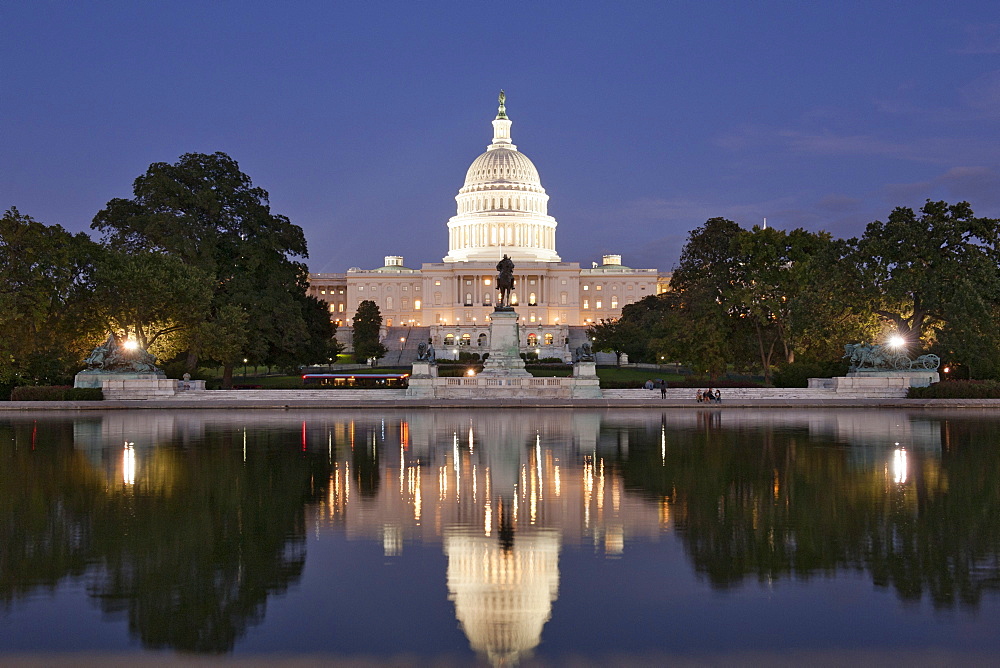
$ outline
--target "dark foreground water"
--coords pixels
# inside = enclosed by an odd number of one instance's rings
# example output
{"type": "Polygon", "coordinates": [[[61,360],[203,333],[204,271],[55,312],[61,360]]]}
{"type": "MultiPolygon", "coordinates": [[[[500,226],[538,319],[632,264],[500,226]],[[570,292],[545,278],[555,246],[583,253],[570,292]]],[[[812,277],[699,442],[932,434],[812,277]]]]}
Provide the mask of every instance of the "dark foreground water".
{"type": "Polygon", "coordinates": [[[101,414],[0,415],[0,659],[35,659],[215,657],[445,664],[539,662],[659,663],[671,658],[753,663],[774,657],[913,663],[1000,659],[1000,421],[988,413],[851,410],[806,411],[482,411],[457,410],[397,412],[283,411],[109,412],[101,414]]]}

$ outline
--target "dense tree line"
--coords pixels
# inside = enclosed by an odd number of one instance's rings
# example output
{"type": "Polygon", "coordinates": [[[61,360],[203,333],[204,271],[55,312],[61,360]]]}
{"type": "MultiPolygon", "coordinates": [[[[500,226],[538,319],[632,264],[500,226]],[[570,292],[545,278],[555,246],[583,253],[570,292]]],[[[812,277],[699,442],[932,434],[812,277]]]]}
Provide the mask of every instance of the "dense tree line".
{"type": "Polygon", "coordinates": [[[931,350],[963,375],[1000,378],[1000,220],[976,217],[968,203],[927,202],[918,213],[900,206],[884,221],[871,222],[860,238],[837,240],[827,233],[755,227],[747,231],[731,220],[715,217],[691,232],[672,277],[670,291],[624,306],[621,319],[599,323],[590,330],[598,349],[627,353],[632,361],[677,362],[690,366],[695,373],[716,376],[732,369],[760,374],[770,382],[773,373],[804,367],[814,375],[837,372],[846,343],[883,341],[892,333],[904,337],[911,357],[931,350]]]}
{"type": "Polygon", "coordinates": [[[255,186],[234,160],[223,153],[183,155],[177,163],[155,163],[134,182],[132,199],[113,198],[94,218],[92,228],[101,234],[99,241],[33,220],[12,207],[0,221],[0,385],[66,382],[82,367],[82,359],[111,329],[137,342],[179,373],[194,372],[200,364],[218,364],[225,368],[224,385],[231,384],[233,366],[243,359],[259,364],[289,367],[309,363],[326,363],[338,350],[325,304],[307,294],[306,242],[301,228],[271,211],[267,191],[255,186]]]}

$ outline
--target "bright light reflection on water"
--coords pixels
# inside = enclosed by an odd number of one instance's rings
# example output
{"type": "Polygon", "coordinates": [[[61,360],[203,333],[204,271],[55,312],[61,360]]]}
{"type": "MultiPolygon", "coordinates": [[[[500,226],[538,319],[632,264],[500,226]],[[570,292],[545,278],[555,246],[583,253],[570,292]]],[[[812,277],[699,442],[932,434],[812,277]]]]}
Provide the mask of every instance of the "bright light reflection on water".
{"type": "Polygon", "coordinates": [[[355,660],[513,663],[532,657],[557,662],[580,656],[649,663],[694,656],[724,662],[754,662],[760,652],[809,660],[884,656],[894,661],[927,651],[970,660],[996,652],[1000,571],[1000,422],[981,414],[890,411],[447,411],[393,412],[282,411],[112,412],[85,415],[23,414],[1,418],[0,543],[0,651],[11,654],[173,651],[218,654],[306,655],[355,660]]]}

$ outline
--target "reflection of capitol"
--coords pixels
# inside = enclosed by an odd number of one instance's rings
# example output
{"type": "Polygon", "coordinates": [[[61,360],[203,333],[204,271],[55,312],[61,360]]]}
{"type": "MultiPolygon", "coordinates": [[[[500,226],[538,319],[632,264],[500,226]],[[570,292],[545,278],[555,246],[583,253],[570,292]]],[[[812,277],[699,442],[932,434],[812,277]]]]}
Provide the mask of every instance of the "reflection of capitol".
{"type": "Polygon", "coordinates": [[[441,541],[448,559],[447,584],[456,615],[473,648],[495,664],[514,663],[537,646],[559,589],[558,555],[562,540],[577,542],[587,539],[611,557],[623,552],[626,536],[655,537],[669,526],[667,505],[624,494],[622,477],[594,455],[604,441],[616,444],[626,439],[612,431],[602,434],[599,414],[546,414],[544,420],[532,420],[529,413],[475,414],[452,411],[441,413],[427,411],[386,423],[354,422],[347,427],[353,450],[379,458],[383,474],[377,494],[365,496],[359,485],[358,459],[335,464],[327,506],[318,508],[314,522],[344,524],[349,535],[367,535],[381,539],[386,555],[399,555],[409,537],[428,542],[441,541]]]}
{"type": "MultiPolygon", "coordinates": [[[[588,412],[574,411],[413,410],[380,415],[372,411],[117,412],[74,419],[74,442],[113,479],[129,484],[139,475],[148,480],[154,473],[157,489],[169,489],[172,470],[156,446],[165,443],[194,447],[216,434],[225,434],[229,446],[243,447],[243,461],[247,461],[247,433],[326,460],[329,479],[320,503],[306,507],[306,523],[318,532],[332,528],[350,537],[380,541],[387,556],[402,555],[408,542],[440,543],[448,560],[446,584],[458,620],[472,647],[495,664],[515,662],[538,646],[559,589],[560,546],[592,544],[596,552],[615,559],[624,553],[630,540],[655,539],[676,524],[680,528],[697,519],[702,527],[715,525],[691,514],[692,493],[674,495],[669,489],[656,496],[626,492],[622,466],[630,460],[630,445],[653,453],[652,468],[693,435],[706,442],[716,435],[747,429],[766,435],[781,432],[810,441],[851,445],[845,456],[857,470],[884,471],[886,486],[907,484],[910,453],[937,453],[948,436],[940,421],[927,413],[853,410],[815,411],[588,412]]],[[[775,477],[774,496],[785,500],[787,479],[775,477]]],[[[715,517],[715,496],[699,510],[715,517]]],[[[931,460],[925,463],[925,478],[933,468],[931,460]]]]}

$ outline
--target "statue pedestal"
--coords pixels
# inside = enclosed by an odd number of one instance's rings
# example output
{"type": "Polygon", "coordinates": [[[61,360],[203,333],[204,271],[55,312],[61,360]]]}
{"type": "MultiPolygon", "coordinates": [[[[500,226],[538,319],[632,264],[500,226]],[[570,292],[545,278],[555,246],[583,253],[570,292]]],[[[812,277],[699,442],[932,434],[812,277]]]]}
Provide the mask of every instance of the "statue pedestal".
{"type": "Polygon", "coordinates": [[[489,357],[486,361],[480,376],[530,377],[530,373],[526,371],[524,361],[520,356],[520,348],[518,315],[513,309],[500,307],[493,312],[490,320],[489,357]]]}
{"type": "Polygon", "coordinates": [[[410,377],[407,385],[406,396],[411,397],[420,397],[433,398],[435,395],[435,386],[438,376],[438,368],[436,363],[426,360],[418,360],[413,363],[410,377]]]}
{"type": "Polygon", "coordinates": [[[596,372],[596,362],[592,361],[578,361],[573,366],[573,376],[574,382],[572,394],[573,398],[601,398],[603,395],[599,383],[599,379],[596,372]]]}
{"type": "Polygon", "coordinates": [[[163,371],[158,371],[153,373],[145,372],[113,372],[97,370],[85,370],[76,374],[74,378],[74,388],[102,388],[105,380],[142,380],[165,379],[166,377],[163,371]]]}

